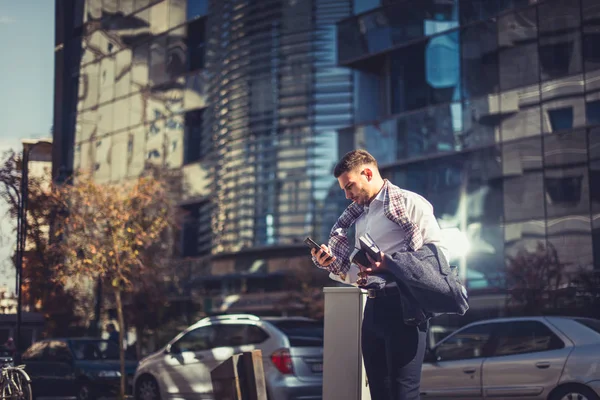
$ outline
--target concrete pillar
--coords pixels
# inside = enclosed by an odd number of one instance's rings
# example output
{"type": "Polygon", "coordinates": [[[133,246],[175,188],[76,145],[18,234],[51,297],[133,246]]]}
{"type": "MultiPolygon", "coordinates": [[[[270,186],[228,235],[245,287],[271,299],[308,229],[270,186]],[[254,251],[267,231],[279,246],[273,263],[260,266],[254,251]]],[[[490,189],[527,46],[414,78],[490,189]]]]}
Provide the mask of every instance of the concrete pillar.
{"type": "Polygon", "coordinates": [[[324,287],[325,300],[324,321],[324,346],[323,399],[366,400],[370,400],[369,390],[363,363],[360,341],[363,312],[367,297],[366,292],[356,287],[324,287]]]}

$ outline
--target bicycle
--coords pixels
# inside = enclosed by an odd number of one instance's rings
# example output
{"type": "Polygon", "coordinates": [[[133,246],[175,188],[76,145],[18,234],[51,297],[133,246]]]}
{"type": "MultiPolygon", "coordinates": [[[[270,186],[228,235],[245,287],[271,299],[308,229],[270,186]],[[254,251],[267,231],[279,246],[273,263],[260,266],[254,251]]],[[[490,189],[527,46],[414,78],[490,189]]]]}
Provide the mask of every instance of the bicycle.
{"type": "Polygon", "coordinates": [[[5,362],[1,364],[0,383],[0,400],[32,400],[31,380],[27,373],[24,370],[25,365],[16,366],[12,366],[12,362],[5,362]]]}

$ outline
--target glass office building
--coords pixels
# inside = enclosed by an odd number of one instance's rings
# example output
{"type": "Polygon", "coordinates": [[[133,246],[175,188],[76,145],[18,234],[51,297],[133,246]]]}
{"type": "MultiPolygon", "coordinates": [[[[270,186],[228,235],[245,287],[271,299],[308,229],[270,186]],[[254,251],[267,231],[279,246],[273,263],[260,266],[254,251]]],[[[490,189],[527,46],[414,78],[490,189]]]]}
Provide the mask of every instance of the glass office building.
{"type": "Polygon", "coordinates": [[[379,1],[355,0],[355,15],[338,23],[338,62],[354,71],[354,124],[338,131],[340,153],[356,148],[365,148],[378,158],[385,176],[397,185],[428,197],[453,251],[453,263],[458,265],[472,293],[509,286],[517,274],[534,285],[550,276],[539,271],[550,262],[565,281],[578,271],[600,269],[600,3],[596,0],[447,0],[379,1]]]}
{"type": "Polygon", "coordinates": [[[318,216],[332,178],[322,172],[330,169],[337,158],[336,130],[351,123],[351,75],[348,69],[336,68],[335,22],[351,14],[351,5],[349,0],[318,0],[296,1],[266,0],[246,1],[217,0],[211,2],[210,33],[207,50],[207,66],[212,82],[207,101],[212,105],[204,117],[209,129],[204,131],[214,160],[215,206],[213,222],[216,252],[232,252],[254,247],[299,243],[307,235],[313,236],[319,221],[318,216]]]}
{"type": "Polygon", "coordinates": [[[189,277],[195,288],[210,280],[210,292],[235,293],[258,285],[260,290],[279,290],[283,286],[279,278],[288,266],[310,262],[303,240],[308,234],[319,238],[322,211],[333,177],[328,173],[337,159],[337,130],[352,123],[352,72],[337,66],[336,22],[352,14],[351,0],[63,0],[57,2],[54,177],[62,178],[77,170],[91,171],[98,182],[116,183],[139,176],[149,163],[178,173],[182,181],[181,205],[188,213],[175,254],[187,260],[184,266],[202,267],[189,277]]]}

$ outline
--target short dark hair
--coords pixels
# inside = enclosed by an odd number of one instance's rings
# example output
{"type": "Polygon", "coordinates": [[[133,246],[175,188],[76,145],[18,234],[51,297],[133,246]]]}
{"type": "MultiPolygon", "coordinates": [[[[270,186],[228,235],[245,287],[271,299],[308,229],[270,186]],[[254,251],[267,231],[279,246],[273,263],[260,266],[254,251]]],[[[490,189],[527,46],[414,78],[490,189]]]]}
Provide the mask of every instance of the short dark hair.
{"type": "Polygon", "coordinates": [[[372,164],[377,167],[377,161],[371,154],[364,150],[354,150],[346,153],[336,165],[334,169],[334,177],[337,178],[343,174],[350,171],[354,170],[355,168],[363,165],[372,164]]]}

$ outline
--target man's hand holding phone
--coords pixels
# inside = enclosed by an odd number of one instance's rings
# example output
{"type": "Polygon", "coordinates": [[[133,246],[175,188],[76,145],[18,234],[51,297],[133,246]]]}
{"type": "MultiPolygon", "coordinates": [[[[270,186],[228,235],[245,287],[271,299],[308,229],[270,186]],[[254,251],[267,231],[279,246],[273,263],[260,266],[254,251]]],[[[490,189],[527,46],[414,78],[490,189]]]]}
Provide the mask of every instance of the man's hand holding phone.
{"type": "Polygon", "coordinates": [[[332,255],[330,249],[324,244],[319,245],[313,240],[308,236],[304,241],[306,245],[311,248],[311,255],[316,258],[317,262],[324,268],[330,265],[334,260],[335,262],[336,257],[332,255]]]}
{"type": "Polygon", "coordinates": [[[329,266],[337,257],[330,255],[330,251],[326,245],[322,244],[319,249],[312,248],[311,251],[312,256],[316,258],[317,262],[323,267],[329,266]]]}

